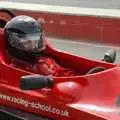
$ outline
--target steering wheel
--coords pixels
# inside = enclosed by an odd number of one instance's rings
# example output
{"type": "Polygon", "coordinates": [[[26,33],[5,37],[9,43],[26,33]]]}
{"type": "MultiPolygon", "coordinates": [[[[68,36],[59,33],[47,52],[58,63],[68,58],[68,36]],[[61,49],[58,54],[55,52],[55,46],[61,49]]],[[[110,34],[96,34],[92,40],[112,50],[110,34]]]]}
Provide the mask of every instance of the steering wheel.
{"type": "MultiPolygon", "coordinates": [[[[15,17],[16,15],[14,13],[7,9],[0,9],[0,13],[1,12],[8,14],[10,17],[11,18],[15,17]]],[[[6,26],[7,21],[4,17],[0,17],[0,28],[4,28],[5,24],[6,26]]]]}
{"type": "Polygon", "coordinates": [[[106,69],[105,67],[97,66],[98,67],[94,67],[89,70],[86,74],[86,75],[95,73],[103,71],[106,69]]]}

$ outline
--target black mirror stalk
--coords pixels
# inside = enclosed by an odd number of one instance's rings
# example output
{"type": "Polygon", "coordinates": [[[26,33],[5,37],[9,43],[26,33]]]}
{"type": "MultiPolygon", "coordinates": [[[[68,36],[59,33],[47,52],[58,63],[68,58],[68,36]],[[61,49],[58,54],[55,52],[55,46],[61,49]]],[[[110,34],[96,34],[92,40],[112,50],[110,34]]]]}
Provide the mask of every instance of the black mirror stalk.
{"type": "Polygon", "coordinates": [[[32,90],[46,88],[52,88],[53,84],[53,80],[52,77],[48,76],[38,75],[25,75],[27,76],[22,76],[20,79],[20,88],[23,90],[32,90]]]}

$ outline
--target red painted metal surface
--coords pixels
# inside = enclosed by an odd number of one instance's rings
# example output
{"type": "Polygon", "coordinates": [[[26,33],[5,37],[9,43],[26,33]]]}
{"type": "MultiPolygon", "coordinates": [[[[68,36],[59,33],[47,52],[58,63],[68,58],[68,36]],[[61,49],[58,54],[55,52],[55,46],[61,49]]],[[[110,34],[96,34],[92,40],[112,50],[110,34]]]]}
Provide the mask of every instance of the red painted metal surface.
{"type": "MultiPolygon", "coordinates": [[[[20,110],[48,117],[54,120],[120,120],[120,98],[119,100],[120,92],[120,67],[116,65],[91,60],[81,57],[72,55],[58,50],[52,47],[48,43],[48,52],[55,58],[64,66],[70,67],[70,68],[79,70],[81,76],[59,77],[53,77],[54,81],[54,85],[52,89],[49,90],[47,89],[24,91],[20,89],[20,77],[24,75],[30,74],[34,74],[27,71],[10,66],[10,62],[6,51],[3,31],[1,28],[0,33],[0,92],[0,105],[6,106],[11,108],[15,108],[20,110]],[[87,71],[95,66],[102,66],[106,68],[106,70],[98,73],[86,75],[87,71]]],[[[119,20],[115,19],[100,18],[96,17],[78,16],[50,15],[43,13],[21,12],[16,12],[16,14],[25,14],[30,15],[36,18],[43,17],[45,20],[45,28],[47,32],[47,35],[51,36],[71,38],[78,39],[93,40],[97,40],[105,42],[111,42],[115,44],[119,44],[119,20]],[[60,25],[60,19],[67,21],[65,25],[63,20],[60,25]]],[[[9,16],[3,15],[4,18],[9,16]]]]}
{"type": "Polygon", "coordinates": [[[20,89],[20,77],[27,74],[33,74],[35,73],[30,73],[21,69],[10,66],[10,63],[5,46],[4,35],[2,28],[0,34],[0,46],[1,44],[0,51],[0,105],[6,106],[11,108],[15,108],[24,111],[33,113],[41,116],[42,115],[54,120],[110,120],[120,120],[119,111],[119,103],[117,107],[116,101],[120,93],[120,84],[119,86],[120,78],[120,68],[115,65],[102,62],[94,61],[84,58],[77,56],[72,55],[55,49],[48,44],[48,49],[49,54],[53,55],[63,66],[67,66],[73,69],[79,70],[81,76],[59,77],[53,77],[54,81],[54,86],[51,90],[45,89],[24,91],[20,89]],[[106,70],[98,73],[86,75],[87,71],[96,66],[102,66],[106,68],[106,70]]]}

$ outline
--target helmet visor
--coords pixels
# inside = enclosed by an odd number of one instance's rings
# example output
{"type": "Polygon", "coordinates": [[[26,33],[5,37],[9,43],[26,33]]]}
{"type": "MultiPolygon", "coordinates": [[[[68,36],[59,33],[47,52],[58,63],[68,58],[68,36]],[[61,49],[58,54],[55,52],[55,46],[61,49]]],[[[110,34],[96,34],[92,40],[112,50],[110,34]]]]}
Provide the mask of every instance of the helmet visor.
{"type": "Polygon", "coordinates": [[[22,34],[12,33],[11,35],[12,41],[11,39],[10,44],[18,49],[25,50],[23,51],[35,52],[39,52],[45,49],[44,37],[43,33],[39,34],[41,33],[26,34],[22,34]]]}

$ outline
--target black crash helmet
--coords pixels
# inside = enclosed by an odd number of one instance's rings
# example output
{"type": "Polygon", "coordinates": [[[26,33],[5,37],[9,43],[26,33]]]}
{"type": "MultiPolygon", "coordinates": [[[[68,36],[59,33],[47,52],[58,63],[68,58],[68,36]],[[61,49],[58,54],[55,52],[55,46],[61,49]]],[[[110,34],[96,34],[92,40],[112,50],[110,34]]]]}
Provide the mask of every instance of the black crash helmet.
{"type": "Polygon", "coordinates": [[[41,24],[37,22],[34,18],[28,16],[22,15],[21,16],[17,16],[15,17],[6,24],[5,29],[5,34],[7,37],[7,41],[9,45],[10,46],[20,51],[35,53],[37,53],[42,51],[46,48],[45,47],[44,32],[41,24]]]}

